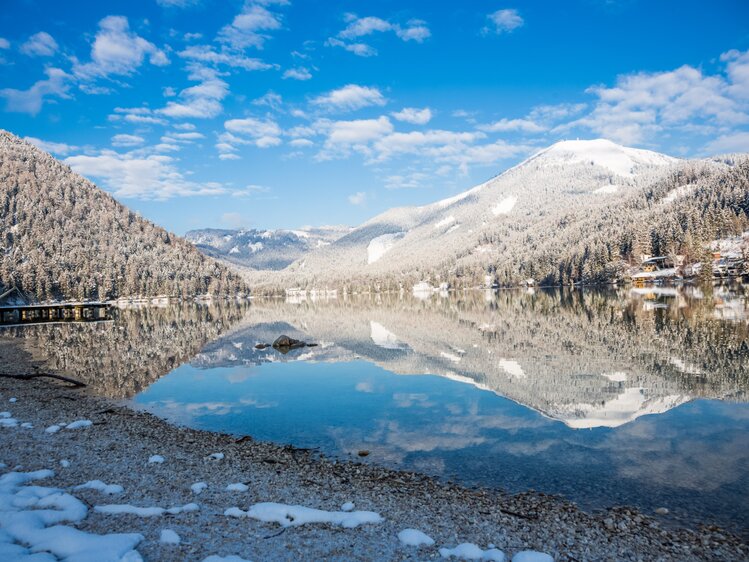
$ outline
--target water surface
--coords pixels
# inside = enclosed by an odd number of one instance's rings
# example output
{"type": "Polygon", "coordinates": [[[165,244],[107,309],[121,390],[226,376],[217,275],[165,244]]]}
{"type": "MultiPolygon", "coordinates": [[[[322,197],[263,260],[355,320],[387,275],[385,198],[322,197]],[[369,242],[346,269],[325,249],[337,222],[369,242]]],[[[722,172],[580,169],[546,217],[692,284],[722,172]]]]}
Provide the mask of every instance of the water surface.
{"type": "Polygon", "coordinates": [[[363,461],[420,471],[468,484],[563,494],[590,510],[631,503],[648,512],[667,506],[671,523],[715,522],[746,534],[749,529],[749,330],[745,288],[738,286],[642,290],[463,293],[418,300],[406,295],[295,302],[254,301],[250,307],[232,304],[198,305],[118,311],[112,326],[25,327],[16,331],[44,354],[50,363],[92,383],[103,395],[131,398],[136,405],[181,424],[318,449],[324,454],[359,459],[358,451],[370,452],[363,461]],[[282,333],[321,345],[284,354],[254,348],[257,342],[270,342],[282,333]]]}

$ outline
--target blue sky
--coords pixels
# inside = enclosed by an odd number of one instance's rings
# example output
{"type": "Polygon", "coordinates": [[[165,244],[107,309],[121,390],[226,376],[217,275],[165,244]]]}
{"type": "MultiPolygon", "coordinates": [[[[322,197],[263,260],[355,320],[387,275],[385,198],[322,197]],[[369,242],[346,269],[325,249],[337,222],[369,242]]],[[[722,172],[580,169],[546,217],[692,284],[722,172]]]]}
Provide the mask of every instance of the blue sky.
{"type": "Polygon", "coordinates": [[[628,145],[689,157],[749,150],[749,2],[742,0],[687,1],[587,0],[509,2],[359,1],[297,1],[139,0],[124,2],[37,2],[26,0],[5,2],[0,17],[0,126],[45,148],[146,217],[178,233],[201,227],[295,228],[306,225],[357,224],[389,207],[432,202],[475,185],[549,144],[567,138],[606,138],[628,145]]]}

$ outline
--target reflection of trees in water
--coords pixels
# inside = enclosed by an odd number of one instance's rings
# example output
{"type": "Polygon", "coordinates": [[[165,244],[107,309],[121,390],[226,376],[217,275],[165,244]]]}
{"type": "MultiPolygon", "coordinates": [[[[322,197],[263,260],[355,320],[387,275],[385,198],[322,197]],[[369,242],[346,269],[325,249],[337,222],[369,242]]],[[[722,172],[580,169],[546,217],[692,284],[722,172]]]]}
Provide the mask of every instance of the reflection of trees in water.
{"type": "Polygon", "coordinates": [[[6,330],[26,339],[30,350],[35,348],[48,369],[59,371],[89,383],[97,391],[112,397],[130,397],[189,359],[204,368],[298,358],[299,352],[282,359],[274,352],[254,350],[256,341],[272,341],[280,332],[324,344],[302,352],[321,361],[344,361],[359,356],[400,374],[428,373],[458,377],[560,418],[584,417],[586,413],[577,406],[600,406],[625,395],[627,389],[642,389],[641,409],[669,407],[691,397],[699,396],[745,400],[749,386],[749,325],[736,311],[746,310],[745,294],[739,289],[704,295],[694,290],[666,291],[638,294],[625,290],[599,291],[502,291],[497,293],[467,292],[421,300],[399,294],[365,295],[321,302],[286,303],[278,300],[255,300],[252,305],[223,302],[206,305],[189,304],[114,311],[115,322],[102,324],[58,324],[27,326],[6,330]],[[716,311],[732,302],[732,322],[716,311]]]}
{"type": "MultiPolygon", "coordinates": [[[[405,374],[428,373],[461,378],[570,422],[623,407],[623,416],[662,411],[697,396],[745,400],[749,383],[749,355],[746,349],[749,333],[746,322],[727,322],[716,317],[713,297],[697,298],[694,291],[657,292],[642,295],[625,291],[582,291],[554,290],[528,294],[517,291],[502,291],[495,295],[472,292],[421,301],[398,295],[364,296],[344,300],[287,304],[276,301],[255,301],[251,317],[258,324],[230,339],[253,339],[266,323],[285,322],[313,340],[336,342],[344,359],[355,353],[394,372],[405,374]],[[388,342],[375,341],[389,333],[388,342]]],[[[250,349],[241,360],[261,359],[250,349]]]]}
{"type": "Polygon", "coordinates": [[[222,335],[245,315],[249,305],[244,304],[217,302],[209,305],[189,304],[131,309],[113,309],[114,322],[92,324],[82,323],[31,325],[9,329],[3,332],[24,339],[26,347],[39,359],[44,361],[44,369],[67,374],[86,383],[98,393],[115,398],[131,397],[173,369],[192,358],[208,342],[222,335]]]}

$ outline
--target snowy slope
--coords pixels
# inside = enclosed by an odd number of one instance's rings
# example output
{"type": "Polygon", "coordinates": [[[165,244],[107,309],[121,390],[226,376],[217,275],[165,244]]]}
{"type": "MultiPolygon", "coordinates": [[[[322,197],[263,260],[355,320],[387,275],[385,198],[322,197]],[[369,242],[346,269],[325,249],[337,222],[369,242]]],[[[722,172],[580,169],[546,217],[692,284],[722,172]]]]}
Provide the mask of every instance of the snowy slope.
{"type": "Polygon", "coordinates": [[[314,228],[310,227],[296,230],[257,230],[253,229],[239,230],[209,229],[192,230],[186,233],[186,239],[194,244],[198,249],[211,256],[253,269],[279,270],[311,251],[328,245],[351,230],[349,227],[330,226],[314,228]]]}
{"type": "Polygon", "coordinates": [[[425,206],[391,209],[371,219],[328,246],[306,255],[287,269],[289,273],[300,273],[333,279],[350,277],[352,273],[375,276],[415,267],[436,267],[448,260],[463,259],[483,251],[498,252],[497,248],[480,248],[482,235],[506,227],[512,230],[511,235],[523,236],[530,229],[553,223],[570,210],[603,205],[624,196],[633,189],[655,181],[680,161],[663,154],[620,146],[610,141],[600,139],[587,141],[563,141],[543,150],[498,176],[467,191],[425,206]]]}

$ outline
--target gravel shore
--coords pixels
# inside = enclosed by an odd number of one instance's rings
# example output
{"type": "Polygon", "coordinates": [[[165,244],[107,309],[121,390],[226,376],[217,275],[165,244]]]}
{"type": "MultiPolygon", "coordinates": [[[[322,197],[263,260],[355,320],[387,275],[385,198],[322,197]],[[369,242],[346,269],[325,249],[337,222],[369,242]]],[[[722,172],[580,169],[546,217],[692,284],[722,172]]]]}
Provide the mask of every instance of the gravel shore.
{"type": "MultiPolygon", "coordinates": [[[[546,552],[558,561],[617,560],[748,560],[749,548],[741,539],[713,527],[695,531],[663,528],[657,520],[626,507],[589,515],[563,499],[532,492],[510,496],[494,490],[472,489],[441,482],[419,474],[395,471],[361,463],[329,461],[308,451],[174,426],[156,417],[92,395],[53,380],[0,378],[0,409],[19,421],[18,427],[0,427],[0,461],[6,465],[0,472],[51,469],[56,473],[41,484],[68,490],[87,505],[126,504],[142,507],[173,507],[197,502],[199,510],[149,517],[104,514],[91,509],[75,527],[93,533],[141,533],[145,538],[136,548],[145,560],[203,560],[210,555],[236,555],[249,560],[427,560],[440,558],[439,548],[472,542],[485,549],[492,543],[510,557],[522,549],[546,552]],[[224,516],[225,509],[237,506],[243,510],[258,502],[276,502],[334,511],[351,501],[356,509],[377,512],[384,521],[350,528],[315,523],[286,527],[251,519],[224,516]],[[435,540],[434,546],[407,547],[398,540],[398,533],[407,528],[419,529],[435,540]],[[122,486],[125,491],[112,497],[93,489],[72,489],[92,479],[122,486]],[[92,426],[47,434],[45,427],[89,419],[92,426]],[[174,530],[182,539],[178,545],[159,542],[163,529],[174,530]],[[202,481],[208,485],[199,495],[191,491],[191,485],[202,481]],[[228,491],[227,484],[246,483],[246,491],[228,491]],[[148,461],[155,454],[164,458],[162,463],[148,461]],[[215,452],[224,454],[220,460],[212,457],[215,452]]],[[[0,340],[0,372],[10,374],[30,373],[34,368],[32,358],[12,341],[0,340]]]]}

